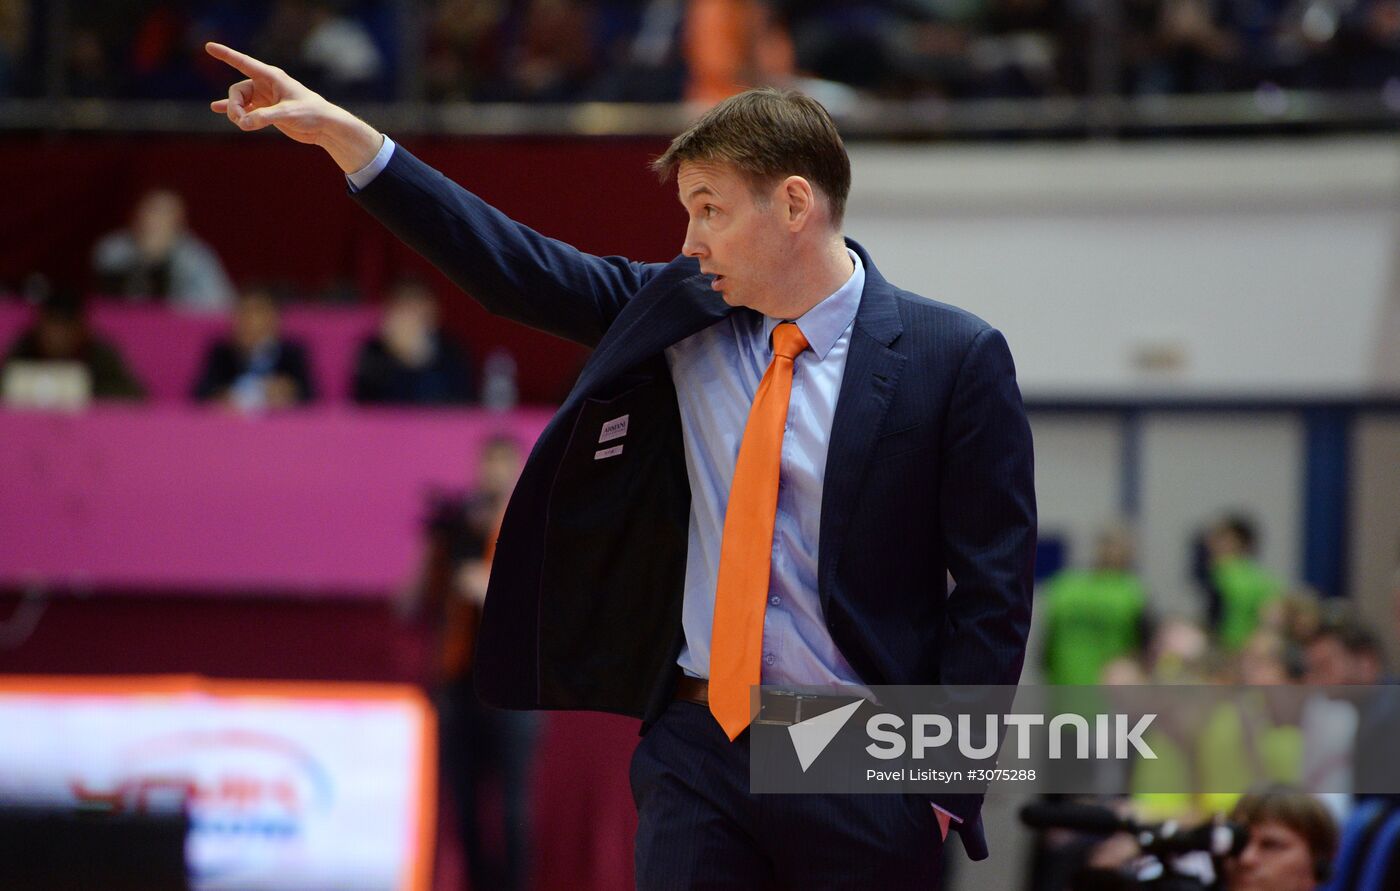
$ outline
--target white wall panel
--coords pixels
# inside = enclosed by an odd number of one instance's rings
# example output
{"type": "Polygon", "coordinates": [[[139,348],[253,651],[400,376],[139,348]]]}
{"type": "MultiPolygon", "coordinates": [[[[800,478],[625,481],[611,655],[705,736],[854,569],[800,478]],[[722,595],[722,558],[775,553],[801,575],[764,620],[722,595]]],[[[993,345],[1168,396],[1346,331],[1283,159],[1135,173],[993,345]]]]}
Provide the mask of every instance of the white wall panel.
{"type": "Polygon", "coordinates": [[[1153,413],[1143,418],[1141,502],[1142,568],[1156,605],[1168,611],[1199,615],[1202,602],[1190,577],[1192,538],[1204,525],[1224,511],[1239,509],[1257,520],[1262,534],[1261,559],[1267,568],[1290,584],[1300,575],[1301,508],[1305,442],[1301,420],[1288,414],[1256,414],[1236,416],[1205,414],[1153,413]]]}
{"type": "Polygon", "coordinates": [[[1382,374],[1385,326],[1400,241],[1400,149],[1393,140],[1355,139],[1279,143],[1029,147],[859,147],[853,150],[854,183],[845,229],[870,249],[882,274],[905,288],[970,309],[1004,330],[1012,346],[1024,391],[1031,396],[1357,392],[1373,388],[1382,374]],[[1169,358],[1166,363],[1143,365],[1144,354],[1169,358]]]}
{"type": "Polygon", "coordinates": [[[1067,558],[1071,563],[1082,564],[1091,559],[1095,535],[1105,522],[1120,519],[1121,443],[1121,424],[1115,416],[1092,414],[1031,413],[1031,423],[1034,439],[1039,527],[1043,535],[1061,535],[1069,547],[1067,558]]]}

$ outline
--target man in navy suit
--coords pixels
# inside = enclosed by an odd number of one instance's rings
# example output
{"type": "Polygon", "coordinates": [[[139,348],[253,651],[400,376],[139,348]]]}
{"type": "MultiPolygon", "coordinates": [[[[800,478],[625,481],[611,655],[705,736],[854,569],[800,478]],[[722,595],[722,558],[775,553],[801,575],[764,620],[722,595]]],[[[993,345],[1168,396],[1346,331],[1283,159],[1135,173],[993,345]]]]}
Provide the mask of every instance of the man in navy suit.
{"type": "Polygon", "coordinates": [[[748,788],[748,730],[722,726],[708,694],[712,653],[731,642],[719,617],[717,580],[733,546],[725,529],[727,506],[752,494],[734,483],[751,407],[764,398],[781,338],[791,384],[774,460],[771,563],[762,542],[761,640],[750,640],[763,684],[1016,684],[1028,631],[1035,529],[1031,439],[1005,340],[998,331],[967,312],[901,290],[883,280],[866,250],[840,233],[851,168],[839,136],[824,108],[801,94],[757,89],[723,102],[675,140],[655,166],[675,178],[689,220],[681,255],[665,265],[591,256],[528,230],[417,160],[382,134],[274,69],[222,46],[208,50],[248,76],[212,107],[246,131],[274,126],[292,138],[324,147],[346,174],[356,200],[491,311],[594,348],[578,382],[532,451],[502,522],[478,647],[476,685],[482,698],[505,707],[603,710],[641,717],[644,735],[631,764],[638,813],[637,878],[641,888],[760,887],[937,887],[945,833],[954,825],[973,859],[986,857],[978,795],[753,795],[748,788]]]}

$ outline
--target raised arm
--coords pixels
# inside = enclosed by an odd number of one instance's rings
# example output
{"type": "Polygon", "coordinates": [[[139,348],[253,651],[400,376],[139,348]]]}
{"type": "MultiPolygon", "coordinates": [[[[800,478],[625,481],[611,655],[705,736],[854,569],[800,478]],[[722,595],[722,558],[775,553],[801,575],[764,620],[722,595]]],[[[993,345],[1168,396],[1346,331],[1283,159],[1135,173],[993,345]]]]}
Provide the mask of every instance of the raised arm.
{"type": "Polygon", "coordinates": [[[375,128],[296,81],[284,71],[220,44],[208,43],[207,52],[247,77],[231,86],[228,97],[212,102],[210,107],[247,132],[272,127],[296,141],[322,147],[346,175],[365,169],[383,149],[394,149],[388,165],[355,195],[357,200],[392,231],[492,312],[588,346],[595,345],[616,315],[659,266],[632,262],[620,257],[599,258],[540,235],[509,218],[398,147],[386,146],[386,138],[375,128]]]}

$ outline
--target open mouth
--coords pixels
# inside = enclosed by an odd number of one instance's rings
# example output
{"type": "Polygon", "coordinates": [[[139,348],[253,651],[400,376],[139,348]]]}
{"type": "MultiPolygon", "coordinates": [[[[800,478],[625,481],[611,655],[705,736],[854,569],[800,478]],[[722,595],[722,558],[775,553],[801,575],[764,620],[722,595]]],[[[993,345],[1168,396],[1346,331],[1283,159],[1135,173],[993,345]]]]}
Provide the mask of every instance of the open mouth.
{"type": "Polygon", "coordinates": [[[712,279],[711,286],[713,290],[719,290],[721,284],[725,279],[724,275],[715,274],[712,279]]]}

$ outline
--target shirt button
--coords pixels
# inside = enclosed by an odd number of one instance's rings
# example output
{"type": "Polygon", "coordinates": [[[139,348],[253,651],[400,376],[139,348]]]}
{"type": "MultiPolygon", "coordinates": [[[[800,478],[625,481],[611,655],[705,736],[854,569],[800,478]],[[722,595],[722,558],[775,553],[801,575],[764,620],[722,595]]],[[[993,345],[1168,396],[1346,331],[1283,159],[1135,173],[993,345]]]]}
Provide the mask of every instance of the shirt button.
{"type": "Polygon", "coordinates": [[[771,653],[764,656],[764,660],[766,664],[771,666],[776,662],[776,657],[771,653]]]}
{"type": "Polygon", "coordinates": [[[773,596],[770,600],[771,605],[776,606],[780,605],[781,601],[781,597],[777,596],[773,596]]]}

